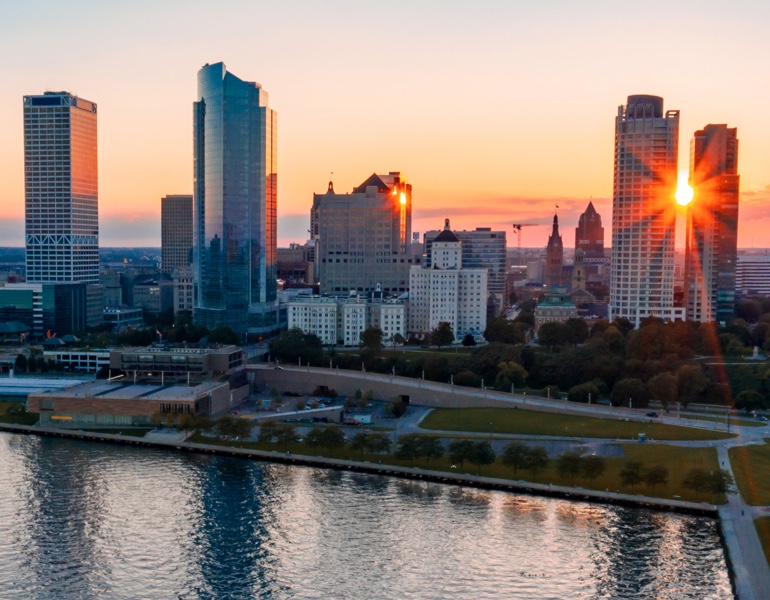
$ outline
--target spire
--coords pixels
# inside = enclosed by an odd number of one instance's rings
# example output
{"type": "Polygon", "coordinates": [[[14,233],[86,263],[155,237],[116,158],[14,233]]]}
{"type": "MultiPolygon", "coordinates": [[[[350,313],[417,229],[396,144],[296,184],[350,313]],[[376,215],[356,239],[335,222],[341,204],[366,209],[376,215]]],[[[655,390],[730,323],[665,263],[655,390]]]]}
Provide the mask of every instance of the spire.
{"type": "Polygon", "coordinates": [[[446,217],[445,222],[444,230],[450,230],[450,219],[446,217]]]}

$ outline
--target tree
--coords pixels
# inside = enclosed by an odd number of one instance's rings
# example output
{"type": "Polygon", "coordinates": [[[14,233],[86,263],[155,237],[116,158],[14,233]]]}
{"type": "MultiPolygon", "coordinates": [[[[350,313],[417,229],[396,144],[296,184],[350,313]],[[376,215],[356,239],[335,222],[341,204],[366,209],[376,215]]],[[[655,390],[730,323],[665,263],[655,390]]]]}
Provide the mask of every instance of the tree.
{"type": "Polygon", "coordinates": [[[296,401],[295,408],[298,411],[306,410],[305,409],[307,406],[307,401],[302,398],[296,401]]]}
{"type": "Polygon", "coordinates": [[[361,342],[362,347],[369,350],[375,356],[379,355],[383,346],[383,331],[378,327],[369,327],[360,334],[361,342]]]}
{"type": "Polygon", "coordinates": [[[610,396],[610,400],[613,406],[628,406],[629,400],[632,408],[646,408],[649,404],[649,393],[646,386],[641,380],[634,378],[622,379],[614,385],[610,396]]]}
{"type": "Polygon", "coordinates": [[[398,346],[402,346],[406,343],[406,339],[399,333],[395,333],[390,339],[394,349],[398,346]]]}
{"type": "Polygon", "coordinates": [[[643,480],[645,484],[655,489],[657,485],[665,485],[669,479],[669,472],[668,468],[662,465],[655,465],[648,468],[643,471],[643,480]]]}
{"type": "Polygon", "coordinates": [[[440,349],[443,346],[448,346],[454,341],[455,337],[452,331],[450,323],[443,321],[438,323],[437,327],[430,332],[430,339],[431,343],[440,349]]]}
{"type": "Polygon", "coordinates": [[[18,354],[14,364],[17,371],[28,371],[28,360],[24,354],[18,354]]]}
{"type": "Polygon", "coordinates": [[[589,382],[590,383],[585,383],[574,386],[568,391],[567,400],[572,402],[588,403],[590,401],[594,403],[600,398],[600,391],[598,387],[595,383],[589,382]]]}
{"type": "Polygon", "coordinates": [[[189,435],[189,433],[195,429],[196,425],[195,420],[195,416],[190,413],[185,413],[181,415],[176,424],[177,430],[181,430],[185,432],[185,434],[189,435]]]}
{"type": "Polygon", "coordinates": [[[733,478],[729,471],[722,469],[717,469],[717,470],[710,472],[707,481],[707,489],[714,494],[725,494],[732,489],[735,483],[733,478]]]}
{"type": "Polygon", "coordinates": [[[619,474],[621,479],[621,486],[630,486],[633,493],[634,486],[638,484],[642,481],[643,469],[641,461],[628,460],[619,474]]]}
{"type": "Polygon", "coordinates": [[[321,340],[315,334],[305,334],[300,328],[294,328],[285,332],[276,340],[271,344],[271,352],[276,358],[285,363],[296,364],[301,361],[304,365],[308,363],[316,365],[321,364],[323,360],[323,346],[321,340]]]}
{"type": "Polygon", "coordinates": [[[484,333],[484,338],[489,342],[496,342],[508,344],[523,344],[525,341],[525,337],[518,323],[508,319],[501,317],[488,320],[484,333]]]}
{"type": "Polygon", "coordinates": [[[235,420],[235,417],[226,414],[219,418],[216,423],[215,428],[218,435],[222,437],[229,437],[234,436],[233,429],[233,424],[235,420]]]}
{"type": "Polygon", "coordinates": [[[764,409],[766,405],[764,396],[757,391],[744,390],[739,392],[735,400],[735,408],[743,410],[747,413],[760,409],[764,409]]]}
{"type": "Polygon", "coordinates": [[[378,456],[382,453],[389,453],[391,448],[391,442],[390,438],[386,433],[380,432],[375,432],[368,435],[368,447],[369,451],[377,454],[378,456]]]}
{"type": "Polygon", "coordinates": [[[417,456],[418,458],[419,436],[412,434],[403,435],[398,438],[394,455],[397,460],[408,460],[412,463],[417,456]]]}
{"type": "Polygon", "coordinates": [[[220,326],[212,331],[209,335],[208,339],[209,343],[228,344],[237,345],[240,341],[237,334],[228,326],[220,326]]]}
{"type": "Polygon", "coordinates": [[[528,456],[523,468],[530,471],[533,478],[536,478],[538,473],[548,467],[549,459],[547,451],[543,446],[537,446],[530,449],[528,456]]]}
{"type": "Polygon", "coordinates": [[[277,444],[285,447],[291,444],[299,443],[298,442],[300,438],[294,425],[286,423],[288,424],[281,424],[277,430],[276,437],[277,444]]]}
{"type": "Polygon", "coordinates": [[[707,470],[701,467],[696,467],[691,469],[686,473],[682,483],[684,487],[692,490],[697,496],[701,490],[709,488],[709,474],[707,470]]]}
{"type": "Polygon", "coordinates": [[[573,451],[568,451],[557,458],[556,468],[560,476],[570,478],[570,484],[574,485],[574,477],[581,473],[582,463],[584,459],[581,452],[573,451]]]}
{"type": "Polygon", "coordinates": [[[585,320],[580,318],[573,317],[568,319],[564,324],[569,332],[569,339],[572,344],[581,344],[585,342],[589,336],[589,329],[585,320]]]}
{"type": "Polygon", "coordinates": [[[514,472],[514,477],[516,477],[518,469],[526,466],[529,457],[530,451],[529,447],[525,444],[521,442],[512,442],[503,447],[503,453],[501,458],[502,462],[505,466],[512,467],[514,472]]]}
{"type": "Polygon", "coordinates": [[[476,345],[477,344],[473,335],[469,333],[464,336],[464,337],[462,341],[462,345],[465,347],[471,347],[476,345]]]}
{"type": "Polygon", "coordinates": [[[582,477],[583,477],[592,483],[596,478],[600,477],[605,473],[606,465],[604,458],[596,455],[589,455],[591,456],[584,457],[581,464],[580,473],[582,477]]]}
{"type": "Polygon", "coordinates": [[[496,460],[496,455],[489,441],[484,440],[473,443],[471,454],[468,457],[469,462],[478,466],[480,471],[481,466],[492,464],[496,460]]]}
{"type": "Polygon", "coordinates": [[[313,427],[305,436],[304,443],[310,447],[313,448],[320,446],[322,442],[322,433],[321,429],[317,427],[313,427]]]}
{"type": "Polygon", "coordinates": [[[652,399],[660,401],[664,409],[667,410],[669,406],[676,402],[677,394],[677,380],[675,376],[670,373],[661,373],[654,376],[647,382],[647,386],[651,400],[652,399]]]}
{"type": "Polygon", "coordinates": [[[344,447],[346,440],[344,431],[338,427],[331,426],[327,426],[322,429],[320,436],[320,445],[325,448],[330,449],[336,449],[344,447]]]}
{"type": "Polygon", "coordinates": [[[360,451],[361,457],[363,457],[364,450],[368,449],[369,445],[369,436],[368,432],[361,431],[354,434],[350,441],[349,446],[352,451],[360,451]]]}
{"type": "Polygon", "coordinates": [[[164,420],[164,415],[159,411],[155,411],[150,417],[150,423],[156,428],[161,428],[163,424],[164,420]]]}
{"type": "Polygon", "coordinates": [[[538,329],[537,334],[540,346],[563,346],[570,343],[571,330],[563,323],[554,321],[543,323],[538,329]]]}
{"type": "Polygon", "coordinates": [[[676,374],[678,395],[683,405],[687,407],[689,403],[695,402],[706,387],[707,381],[702,369],[699,365],[691,364],[680,367],[676,374]]]}
{"type": "Polygon", "coordinates": [[[470,456],[473,450],[473,441],[466,439],[453,439],[448,445],[448,454],[453,464],[459,462],[462,470],[464,470],[464,463],[470,456]]]}
{"type": "Polygon", "coordinates": [[[502,362],[498,365],[500,370],[495,379],[495,389],[509,391],[512,385],[520,388],[524,386],[529,375],[523,367],[517,363],[512,361],[502,362]]]}
{"type": "Polygon", "coordinates": [[[429,466],[431,458],[440,458],[444,455],[445,451],[440,439],[432,436],[421,436],[418,442],[418,450],[417,448],[418,455],[427,459],[427,463],[429,466]]]}

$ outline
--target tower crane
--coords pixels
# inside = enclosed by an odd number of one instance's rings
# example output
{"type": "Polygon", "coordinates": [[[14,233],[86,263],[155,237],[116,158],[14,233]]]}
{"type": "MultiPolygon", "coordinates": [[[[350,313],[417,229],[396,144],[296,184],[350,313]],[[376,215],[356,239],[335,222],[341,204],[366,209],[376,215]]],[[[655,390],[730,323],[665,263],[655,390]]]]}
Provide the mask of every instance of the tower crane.
{"type": "Polygon", "coordinates": [[[537,226],[540,224],[526,223],[513,223],[512,226],[517,236],[517,266],[521,267],[521,258],[522,260],[521,251],[521,236],[523,227],[537,226]]]}

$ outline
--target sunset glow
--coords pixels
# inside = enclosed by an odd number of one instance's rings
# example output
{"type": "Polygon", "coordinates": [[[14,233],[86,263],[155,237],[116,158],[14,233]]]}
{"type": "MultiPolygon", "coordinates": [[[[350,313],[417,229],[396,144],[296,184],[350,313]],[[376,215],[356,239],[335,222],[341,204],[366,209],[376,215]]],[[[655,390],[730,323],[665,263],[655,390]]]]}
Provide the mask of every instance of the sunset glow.
{"type": "Polygon", "coordinates": [[[693,199],[694,195],[694,191],[688,180],[688,171],[686,170],[679,171],[677,189],[675,195],[676,202],[681,206],[687,206],[693,199]]]}

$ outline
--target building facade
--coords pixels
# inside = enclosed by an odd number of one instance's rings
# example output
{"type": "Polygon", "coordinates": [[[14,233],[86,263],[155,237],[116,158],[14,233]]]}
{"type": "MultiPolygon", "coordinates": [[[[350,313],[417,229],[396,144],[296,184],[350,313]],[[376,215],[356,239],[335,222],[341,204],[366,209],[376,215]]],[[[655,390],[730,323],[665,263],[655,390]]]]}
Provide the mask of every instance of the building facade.
{"type": "Polygon", "coordinates": [[[256,83],[243,81],[227,71],[223,62],[204,66],[198,73],[198,99],[194,104],[194,250],[195,322],[212,330],[227,325],[237,333],[267,333],[278,328],[278,315],[276,271],[277,149],[277,115],[268,105],[267,93],[256,83]]]}
{"type": "Polygon", "coordinates": [[[770,255],[743,255],[737,257],[736,278],[736,293],[740,296],[745,296],[753,294],[766,295],[770,295],[770,255]]]}
{"type": "MultiPolygon", "coordinates": [[[[506,271],[506,231],[493,231],[489,228],[482,227],[471,231],[457,231],[453,232],[462,244],[462,261],[464,268],[486,268],[488,276],[487,318],[493,318],[501,315],[508,304],[508,291],[506,271]]],[[[429,268],[432,263],[432,248],[433,240],[440,234],[439,230],[425,232],[424,237],[424,260],[429,268]]]]}
{"type": "Polygon", "coordinates": [[[544,300],[538,303],[535,310],[535,331],[537,332],[542,324],[550,322],[556,322],[565,323],[568,319],[578,317],[577,307],[570,297],[567,288],[554,287],[545,293],[544,300]]]}
{"type": "Polygon", "coordinates": [[[469,333],[475,337],[482,334],[486,326],[488,289],[487,284],[488,271],[486,268],[466,269],[463,265],[462,243],[450,228],[449,219],[445,219],[445,228],[432,242],[432,263],[430,267],[426,265],[413,266],[410,272],[409,315],[408,332],[418,334],[426,334],[436,328],[440,322],[448,322],[457,340],[469,333]]]}
{"type": "Polygon", "coordinates": [[[333,345],[358,346],[361,341],[361,335],[368,327],[378,327],[383,331],[383,343],[391,343],[396,333],[406,338],[406,306],[404,301],[363,298],[358,296],[342,297],[316,296],[299,296],[288,302],[288,327],[302,329],[305,333],[317,335],[324,345],[333,345]]]}
{"type": "Polygon", "coordinates": [[[375,290],[378,283],[387,294],[405,293],[409,287],[409,270],[412,265],[419,264],[420,259],[409,255],[408,247],[411,243],[412,186],[397,172],[391,172],[386,175],[373,174],[349,194],[335,194],[331,181],[326,194],[315,194],[311,211],[311,236],[316,245],[315,255],[316,275],[320,281],[320,290],[324,295],[354,292],[365,294],[375,290]]]}
{"type": "Polygon", "coordinates": [[[189,268],[182,268],[172,271],[173,291],[173,308],[175,316],[191,316],[193,311],[193,279],[192,270],[189,268]]]}
{"type": "Polygon", "coordinates": [[[687,222],[684,285],[687,319],[704,322],[727,322],[734,318],[736,279],[738,214],[740,177],[737,172],[738,152],[737,130],[723,125],[708,125],[703,129],[696,132],[691,142],[690,180],[694,191],[694,198],[687,206],[687,222]]]}
{"type": "Polygon", "coordinates": [[[42,95],[24,96],[25,201],[26,263],[27,281],[31,283],[65,282],[70,283],[99,283],[98,228],[97,123],[97,104],[65,92],[47,92],[42,95]]]}
{"type": "Polygon", "coordinates": [[[684,319],[684,308],[674,306],[674,253],[676,216],[674,198],[677,182],[679,110],[663,111],[663,99],[655,96],[636,95],[628,97],[628,105],[619,107],[615,123],[615,155],[612,228],[612,254],[609,319],[626,318],[638,327],[641,320],[650,315],[668,320],[684,319]]]}
{"type": "Polygon", "coordinates": [[[192,262],[193,232],[193,197],[189,195],[168,195],[161,199],[161,231],[162,255],[161,270],[165,273],[170,273],[175,269],[188,268],[192,262]]]}
{"type": "Polygon", "coordinates": [[[583,250],[585,258],[589,263],[596,259],[604,259],[605,255],[604,248],[604,229],[600,215],[595,209],[592,202],[591,201],[585,211],[580,215],[578,225],[575,231],[575,249],[579,248],[583,250]]]}
{"type": "Polygon", "coordinates": [[[544,283],[547,287],[558,286],[562,285],[564,261],[562,236],[559,232],[558,223],[558,216],[554,214],[552,232],[549,237],[546,249],[546,261],[544,277],[544,283]]]}

